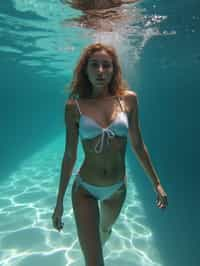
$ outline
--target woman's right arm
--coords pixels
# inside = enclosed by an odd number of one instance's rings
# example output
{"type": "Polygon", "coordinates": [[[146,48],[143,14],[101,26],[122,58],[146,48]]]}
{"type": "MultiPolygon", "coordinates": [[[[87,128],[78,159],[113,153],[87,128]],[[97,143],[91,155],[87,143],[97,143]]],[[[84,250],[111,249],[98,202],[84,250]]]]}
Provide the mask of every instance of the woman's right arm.
{"type": "Polygon", "coordinates": [[[70,179],[74,165],[76,161],[77,152],[78,138],[78,134],[77,113],[77,108],[75,104],[74,100],[69,99],[65,107],[65,113],[66,135],[65,148],[64,155],[62,161],[59,188],[57,198],[57,202],[56,206],[59,206],[63,204],[63,201],[66,189],[70,179]]]}

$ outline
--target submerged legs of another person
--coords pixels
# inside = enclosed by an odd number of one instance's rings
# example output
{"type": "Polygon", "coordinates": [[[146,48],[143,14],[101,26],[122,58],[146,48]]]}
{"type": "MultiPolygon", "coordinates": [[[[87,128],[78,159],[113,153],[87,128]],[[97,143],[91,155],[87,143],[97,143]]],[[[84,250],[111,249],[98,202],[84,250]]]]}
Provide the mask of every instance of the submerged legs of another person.
{"type": "Polygon", "coordinates": [[[104,245],[110,236],[112,229],[113,224],[115,223],[119,215],[124,202],[126,197],[126,184],[123,184],[121,188],[118,190],[109,198],[105,200],[101,201],[100,206],[101,207],[100,210],[100,233],[102,245],[104,245]]]}

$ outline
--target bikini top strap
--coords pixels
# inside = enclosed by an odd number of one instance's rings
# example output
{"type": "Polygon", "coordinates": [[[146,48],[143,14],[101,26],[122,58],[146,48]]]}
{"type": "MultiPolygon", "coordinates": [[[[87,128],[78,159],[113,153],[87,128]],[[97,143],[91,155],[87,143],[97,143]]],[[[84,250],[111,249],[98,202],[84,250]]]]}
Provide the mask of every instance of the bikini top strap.
{"type": "Polygon", "coordinates": [[[117,97],[118,100],[122,111],[124,112],[123,107],[121,103],[121,98],[122,97],[118,96],[117,97]]]}
{"type": "Polygon", "coordinates": [[[75,102],[78,110],[81,116],[81,113],[82,115],[80,108],[80,106],[77,99],[75,99],[75,102]]]}

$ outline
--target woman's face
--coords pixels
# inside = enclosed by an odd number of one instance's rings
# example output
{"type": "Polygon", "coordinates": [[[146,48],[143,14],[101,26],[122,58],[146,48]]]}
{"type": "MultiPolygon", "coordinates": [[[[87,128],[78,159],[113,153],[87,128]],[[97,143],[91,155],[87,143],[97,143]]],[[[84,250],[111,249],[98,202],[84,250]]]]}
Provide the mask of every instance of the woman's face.
{"type": "Polygon", "coordinates": [[[113,65],[111,56],[104,50],[102,50],[96,52],[92,54],[88,60],[87,68],[87,72],[88,78],[91,83],[93,87],[93,89],[97,90],[97,92],[101,92],[103,89],[107,89],[113,75],[113,65]]]}

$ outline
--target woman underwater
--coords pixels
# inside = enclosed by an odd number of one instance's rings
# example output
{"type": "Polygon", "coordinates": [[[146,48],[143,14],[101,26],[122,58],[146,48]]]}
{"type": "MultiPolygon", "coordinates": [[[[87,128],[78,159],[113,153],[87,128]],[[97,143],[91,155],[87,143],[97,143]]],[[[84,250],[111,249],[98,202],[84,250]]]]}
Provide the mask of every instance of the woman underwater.
{"type": "Polygon", "coordinates": [[[103,266],[104,264],[102,247],[109,237],[111,233],[113,225],[119,215],[125,199],[127,186],[126,181],[126,173],[125,156],[128,133],[130,137],[131,144],[144,168],[151,178],[153,186],[157,196],[157,207],[163,209],[167,207],[167,196],[161,184],[158,176],[152,164],[146,147],[143,141],[140,130],[138,116],[138,106],[136,93],[128,89],[122,79],[121,70],[115,50],[109,46],[98,43],[89,46],[85,49],[75,70],[71,87],[72,89],[71,96],[67,101],[65,107],[65,120],[67,128],[65,152],[62,161],[61,174],[56,206],[52,218],[54,227],[60,231],[63,227],[62,221],[64,196],[77,156],[77,147],[79,135],[82,142],[85,157],[72,186],[72,203],[77,229],[79,241],[84,255],[86,266],[103,266]]]}

